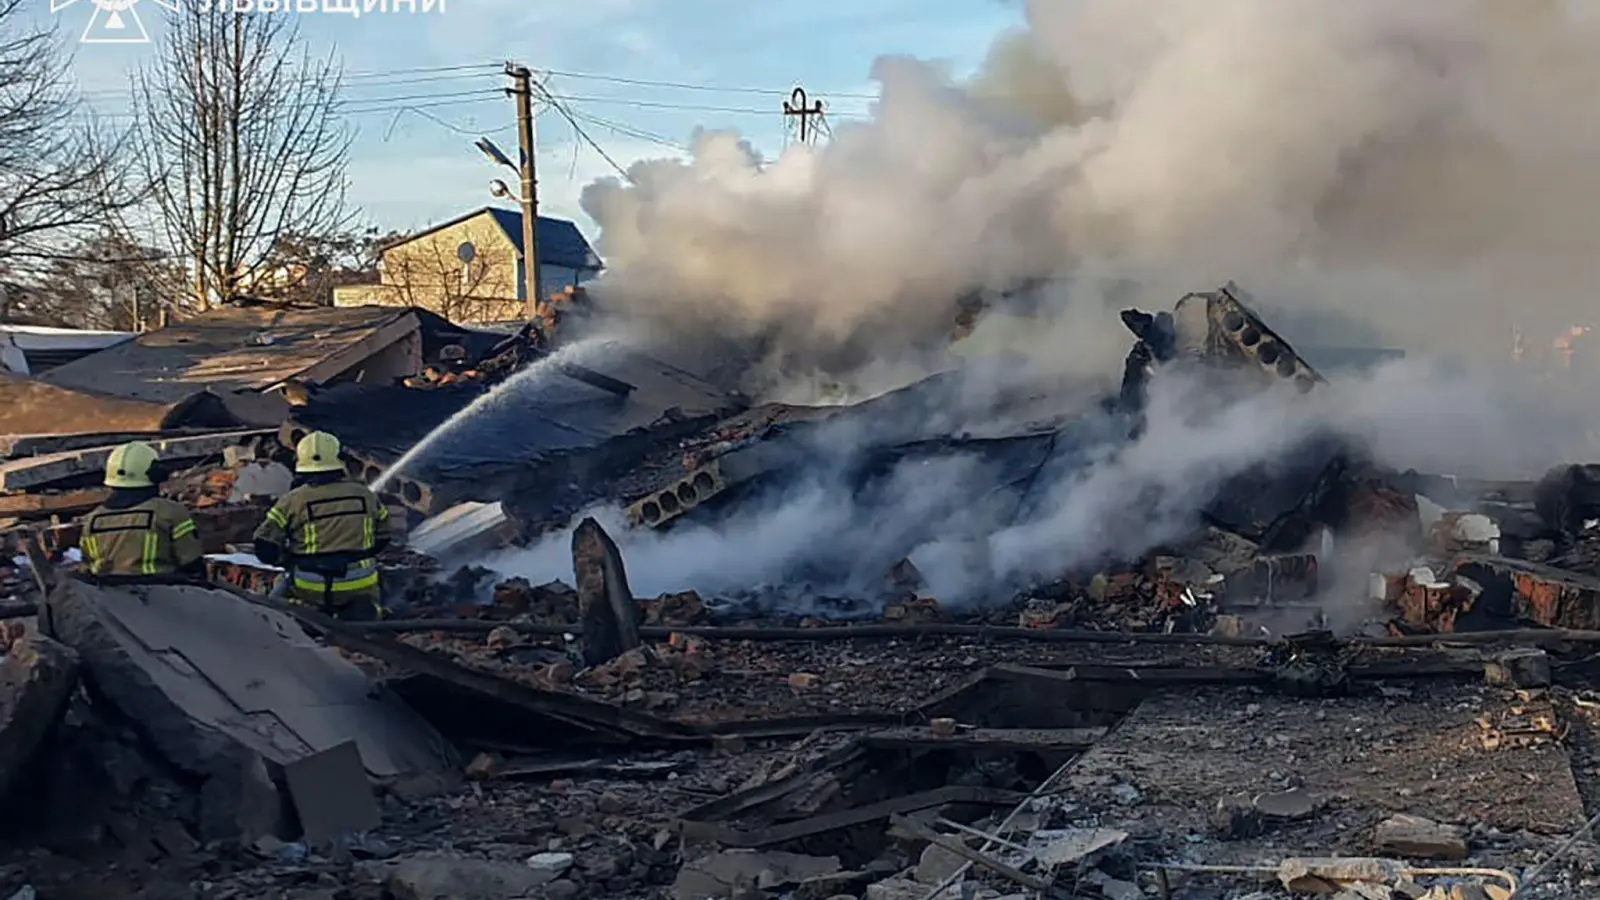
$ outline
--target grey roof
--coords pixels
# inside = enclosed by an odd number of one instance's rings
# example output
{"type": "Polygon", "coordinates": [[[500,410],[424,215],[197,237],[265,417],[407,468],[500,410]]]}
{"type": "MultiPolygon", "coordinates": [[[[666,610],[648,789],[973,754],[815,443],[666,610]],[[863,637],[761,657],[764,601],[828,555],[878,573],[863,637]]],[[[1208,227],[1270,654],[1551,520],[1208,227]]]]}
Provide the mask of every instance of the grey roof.
{"type": "Polygon", "coordinates": [[[263,389],[298,374],[373,335],[386,326],[418,311],[407,308],[369,306],[304,309],[244,305],[220,308],[130,340],[45,372],[40,380],[59,386],[160,403],[173,403],[204,389],[218,393],[263,389]]]}
{"type": "MultiPolygon", "coordinates": [[[[574,223],[567,220],[538,216],[536,224],[536,238],[541,264],[576,269],[600,270],[603,266],[602,262],[574,223]]],[[[522,215],[520,211],[490,206],[485,206],[397,239],[390,246],[409,242],[488,212],[516,250],[520,258],[522,243],[522,215]]]]}
{"type": "MultiPolygon", "coordinates": [[[[689,419],[726,414],[738,405],[732,398],[694,376],[641,351],[614,343],[596,348],[595,358],[584,361],[592,370],[635,388],[623,399],[559,371],[504,392],[441,437],[409,465],[406,475],[428,482],[449,478],[481,465],[527,465],[569,452],[590,450],[626,434],[660,426],[675,414],[689,419]]],[[[346,445],[392,461],[489,390],[482,383],[424,390],[393,386],[346,384],[329,388],[295,411],[294,423],[307,428],[325,428],[339,435],[346,445]]]]}

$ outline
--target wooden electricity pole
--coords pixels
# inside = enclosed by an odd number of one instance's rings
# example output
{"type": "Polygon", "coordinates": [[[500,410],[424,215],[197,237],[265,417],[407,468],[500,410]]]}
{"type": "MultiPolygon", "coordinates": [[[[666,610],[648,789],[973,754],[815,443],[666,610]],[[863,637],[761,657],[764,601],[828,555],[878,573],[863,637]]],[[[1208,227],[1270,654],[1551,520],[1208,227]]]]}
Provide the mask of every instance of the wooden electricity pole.
{"type": "Polygon", "coordinates": [[[824,104],[820,99],[808,104],[806,93],[803,88],[797,86],[793,91],[789,100],[783,101],[782,106],[784,117],[798,117],[798,134],[801,143],[809,143],[816,134],[816,129],[809,124],[813,116],[820,121],[824,114],[824,104]]]}
{"type": "Polygon", "coordinates": [[[524,288],[526,295],[527,315],[530,320],[536,318],[542,294],[541,266],[537,240],[537,192],[531,74],[528,68],[507,63],[506,74],[513,79],[513,87],[506,89],[515,98],[520,151],[520,201],[522,212],[522,244],[524,264],[524,288]]]}

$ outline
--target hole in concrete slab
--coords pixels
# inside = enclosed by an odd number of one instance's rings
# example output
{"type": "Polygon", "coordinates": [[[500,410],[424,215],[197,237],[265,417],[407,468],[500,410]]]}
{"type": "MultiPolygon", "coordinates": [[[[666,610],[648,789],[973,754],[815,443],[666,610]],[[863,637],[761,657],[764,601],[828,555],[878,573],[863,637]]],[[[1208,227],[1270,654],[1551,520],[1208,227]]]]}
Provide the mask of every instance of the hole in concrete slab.
{"type": "Polygon", "coordinates": [[[692,483],[685,483],[679,485],[676,489],[676,495],[681,502],[686,506],[690,506],[697,502],[699,497],[692,483]]]}
{"type": "Polygon", "coordinates": [[[401,489],[401,494],[404,500],[409,503],[416,503],[421,501],[422,497],[422,491],[419,485],[413,482],[402,482],[401,489]]]}
{"type": "Polygon", "coordinates": [[[932,698],[905,718],[906,726],[862,733],[858,750],[826,767],[796,775],[783,790],[770,783],[705,803],[685,814],[685,835],[692,841],[717,833],[724,845],[839,857],[845,869],[860,869],[890,847],[889,812],[922,818],[930,814],[971,825],[993,814],[1003,815],[1055,771],[1088,748],[1160,685],[1161,675],[1100,666],[1053,670],[1002,665],[980,672],[932,698]],[[952,718],[961,725],[955,735],[937,736],[928,723],[939,718],[952,718]]]}
{"type": "Polygon", "coordinates": [[[1240,334],[1239,339],[1244,346],[1249,347],[1256,345],[1261,339],[1261,334],[1253,328],[1248,328],[1240,334]]]}
{"type": "Polygon", "coordinates": [[[1276,368],[1279,375],[1286,378],[1293,376],[1296,370],[1296,366],[1293,358],[1286,355],[1279,359],[1276,368]]]}
{"type": "Polygon", "coordinates": [[[378,466],[368,464],[362,471],[362,477],[365,482],[370,483],[377,480],[382,475],[382,469],[378,466]]]}
{"type": "Polygon", "coordinates": [[[360,478],[362,474],[363,468],[362,464],[356,460],[352,459],[346,461],[345,468],[347,473],[354,478],[360,478]]]}
{"type": "Polygon", "coordinates": [[[1234,332],[1241,330],[1245,326],[1246,322],[1243,316],[1236,312],[1228,312],[1224,318],[1224,325],[1227,330],[1234,332]]]}
{"type": "Polygon", "coordinates": [[[292,445],[297,445],[306,436],[307,432],[302,429],[293,429],[290,433],[290,441],[292,445]]]}
{"type": "Polygon", "coordinates": [[[644,520],[648,524],[653,524],[660,521],[662,515],[662,511],[659,505],[654,502],[646,502],[641,507],[641,514],[644,520]]]}
{"type": "Polygon", "coordinates": [[[1276,343],[1268,341],[1261,344],[1257,352],[1258,358],[1263,365],[1272,365],[1277,362],[1281,355],[1280,349],[1276,343]]]}
{"type": "Polygon", "coordinates": [[[1308,392],[1315,387],[1315,380],[1308,375],[1302,375],[1296,379],[1296,385],[1302,393],[1308,392]]]}
{"type": "Polygon", "coordinates": [[[676,513],[681,509],[681,505],[675,495],[671,492],[664,492],[659,495],[658,499],[661,508],[664,513],[669,514],[676,513]]]}
{"type": "Polygon", "coordinates": [[[703,497],[708,496],[715,490],[715,481],[707,472],[700,472],[693,478],[692,483],[697,493],[703,497]]]}

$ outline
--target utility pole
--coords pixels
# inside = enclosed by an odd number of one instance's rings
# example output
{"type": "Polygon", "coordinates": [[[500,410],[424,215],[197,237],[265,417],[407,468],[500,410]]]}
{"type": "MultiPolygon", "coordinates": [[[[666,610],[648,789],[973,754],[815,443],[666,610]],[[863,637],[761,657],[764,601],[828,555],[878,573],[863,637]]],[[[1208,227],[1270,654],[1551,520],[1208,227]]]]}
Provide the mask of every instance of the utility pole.
{"type": "Polygon", "coordinates": [[[542,284],[540,259],[537,241],[537,189],[535,165],[534,119],[532,112],[532,88],[531,73],[528,68],[507,62],[506,74],[513,79],[513,87],[506,89],[515,99],[521,157],[518,168],[521,182],[520,199],[522,214],[522,244],[524,264],[524,289],[526,293],[527,315],[530,320],[537,317],[539,303],[542,298],[542,284]]]}
{"type": "Polygon", "coordinates": [[[808,104],[806,91],[798,85],[792,92],[789,100],[782,101],[783,115],[787,118],[793,117],[798,118],[798,134],[801,143],[811,143],[819,129],[809,124],[812,117],[816,117],[820,126],[824,121],[824,104],[820,99],[808,104]]]}

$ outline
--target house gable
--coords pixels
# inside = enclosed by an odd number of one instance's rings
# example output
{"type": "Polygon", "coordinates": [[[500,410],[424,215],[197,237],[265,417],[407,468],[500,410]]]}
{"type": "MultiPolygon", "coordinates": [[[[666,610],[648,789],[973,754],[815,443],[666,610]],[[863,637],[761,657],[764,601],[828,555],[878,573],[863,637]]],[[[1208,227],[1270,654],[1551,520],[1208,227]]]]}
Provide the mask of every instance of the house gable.
{"type": "MultiPolygon", "coordinates": [[[[543,265],[583,271],[597,271],[604,267],[588,242],[574,223],[568,220],[539,216],[536,221],[539,254],[543,265]]],[[[498,207],[483,207],[394,240],[382,252],[429,238],[437,232],[450,231],[483,217],[491,219],[514,253],[520,257],[522,242],[522,216],[520,211],[498,207]]]]}
{"type": "MultiPolygon", "coordinates": [[[[456,322],[489,322],[517,320],[528,315],[521,244],[522,217],[514,211],[487,206],[389,243],[380,249],[380,283],[335,288],[335,306],[377,304],[425,308],[456,322]],[[472,244],[471,262],[461,261],[463,244],[472,244]]],[[[573,223],[540,217],[541,279],[548,295],[598,275],[601,264],[573,223]]]]}

